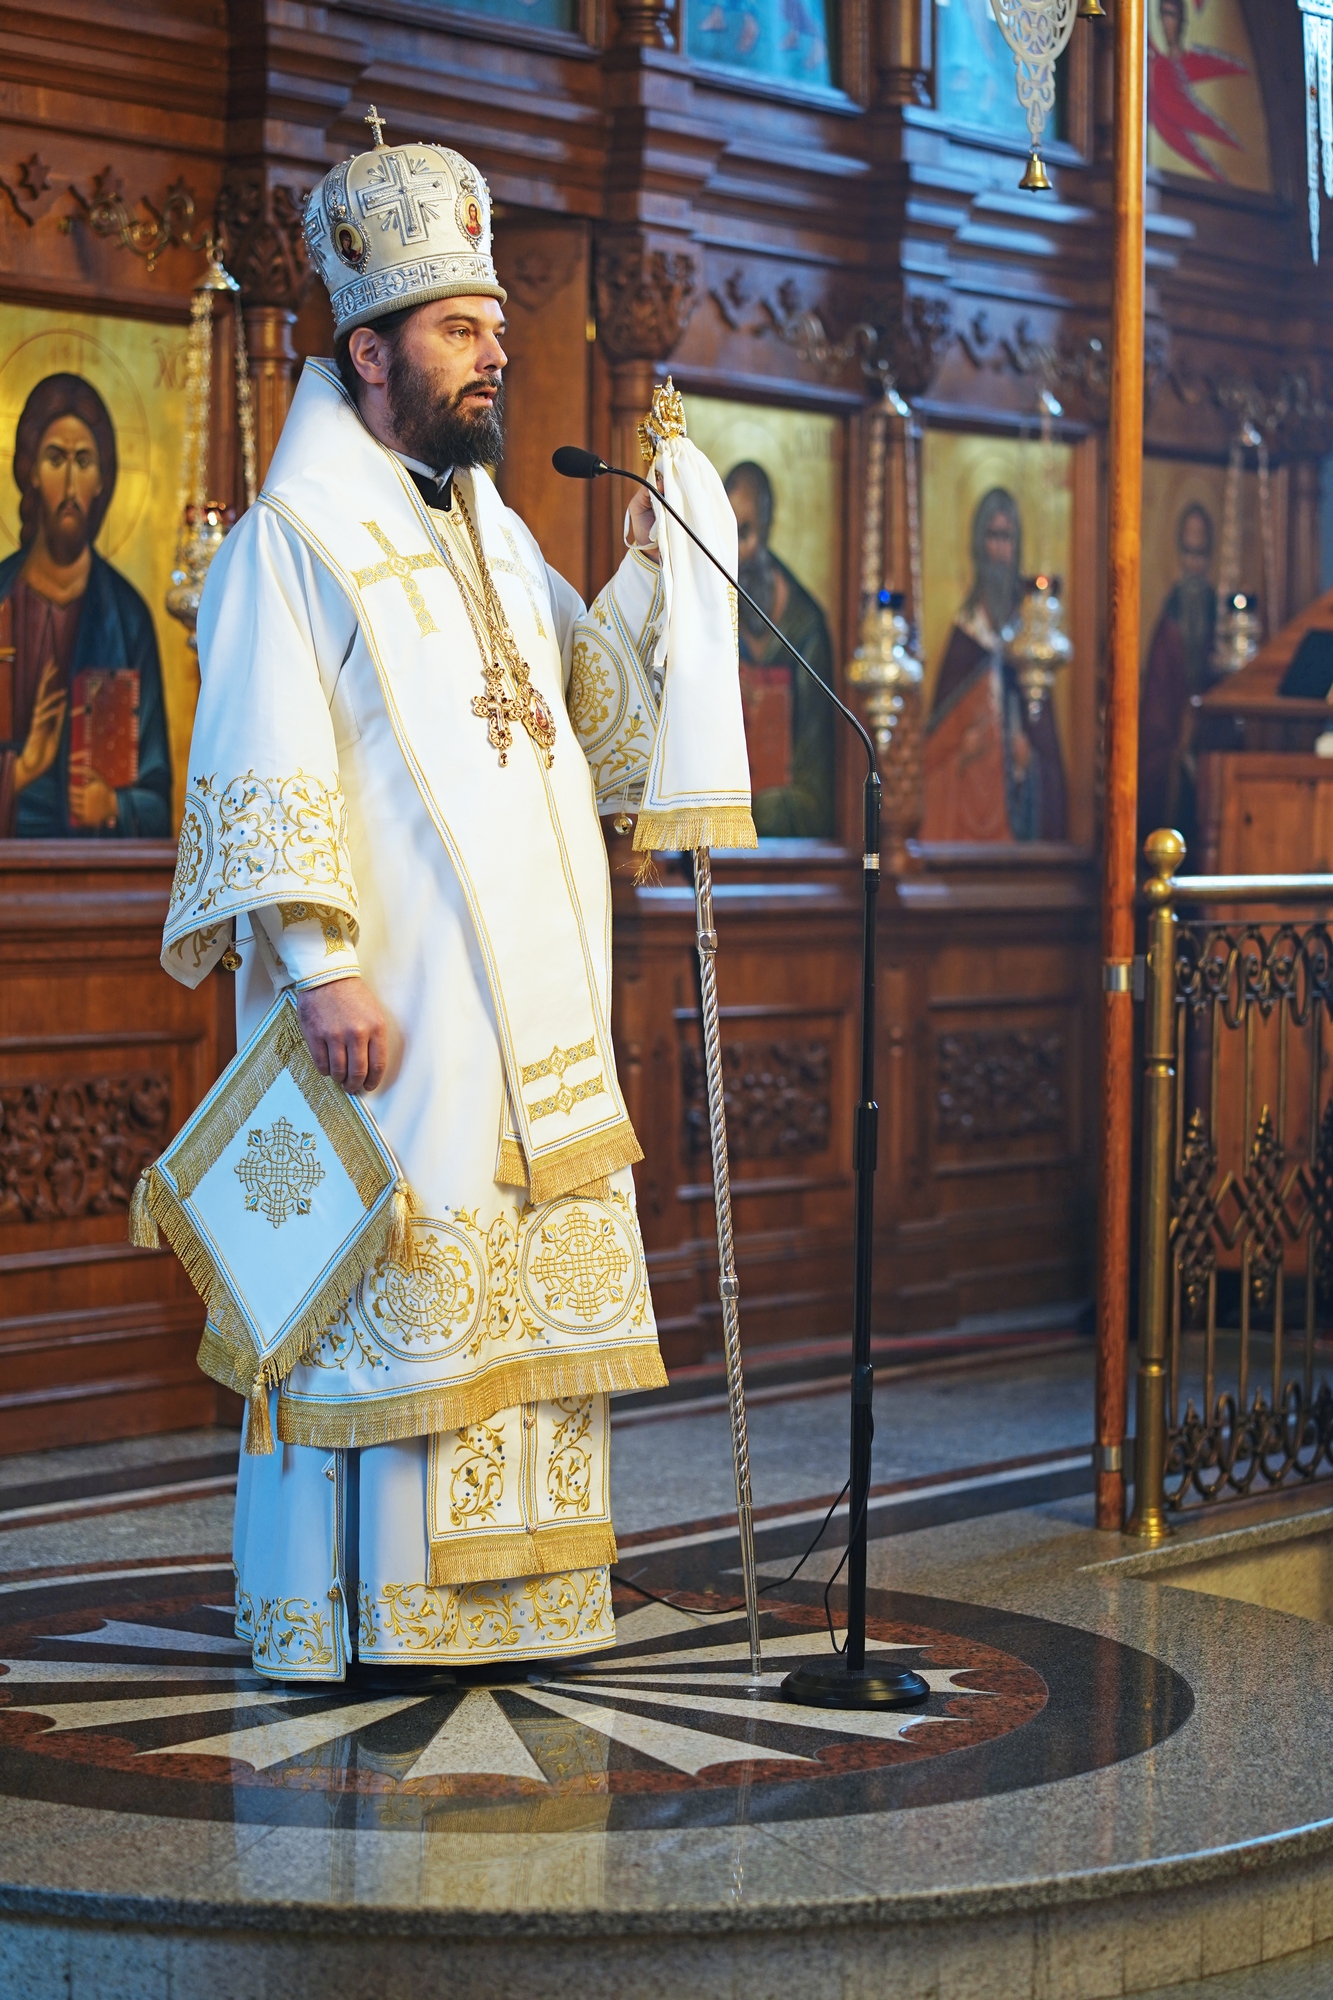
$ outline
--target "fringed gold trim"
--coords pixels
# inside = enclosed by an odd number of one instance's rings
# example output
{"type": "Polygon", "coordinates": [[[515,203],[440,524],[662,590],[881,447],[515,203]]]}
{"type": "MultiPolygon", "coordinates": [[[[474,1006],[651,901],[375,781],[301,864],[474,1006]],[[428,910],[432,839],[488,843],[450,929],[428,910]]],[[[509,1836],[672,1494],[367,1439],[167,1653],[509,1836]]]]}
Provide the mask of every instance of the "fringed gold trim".
{"type": "Polygon", "coordinates": [[[750,806],[716,806],[667,811],[640,809],[633,837],[634,851],[653,850],[684,851],[706,846],[712,848],[755,848],[759,844],[750,806]]]}
{"type": "Polygon", "coordinates": [[[339,1160],[366,1208],[370,1208],[384,1188],[386,1173],[385,1159],[359,1116],[355,1112],[347,1092],[317,1070],[301,1034],[298,1047],[291,1050],[286,1067],[332,1144],[339,1160]]]}
{"type": "Polygon", "coordinates": [[[182,1199],[188,1199],[203,1178],[220,1159],[262,1099],[288,1064],[297,1046],[306,1049],[295,1006],[289,1002],[275,1018],[271,1028],[249,1058],[240,1065],[229,1087],[220,1093],[185,1137],[168,1150],[167,1165],[182,1199]]]}
{"type": "Polygon", "coordinates": [[[276,1435],[284,1443],[344,1450],[459,1429],[519,1404],[570,1396],[664,1387],[668,1378],[655,1341],[597,1353],[514,1357],[497,1363],[469,1383],[444,1388],[411,1390],[359,1404],[348,1399],[279,1398],[276,1435]]]}
{"type": "Polygon", "coordinates": [[[531,1202],[539,1204],[573,1193],[627,1165],[640,1161],[644,1156],[630,1120],[625,1117],[607,1131],[571,1142],[557,1151],[529,1162],[531,1202]]]}
{"type": "Polygon", "coordinates": [[[633,887],[655,887],[661,885],[661,878],[653,850],[649,849],[641,853],[633,877],[633,887]]]}
{"type": "Polygon", "coordinates": [[[608,1176],[601,1176],[580,1185],[571,1191],[573,1197],[591,1200],[608,1201],[610,1197],[610,1184],[608,1176]]]}
{"type": "Polygon", "coordinates": [[[247,1400],[257,1366],[257,1356],[253,1353],[238,1356],[233,1347],[212,1323],[207,1323],[202,1336],[196,1359],[197,1365],[209,1378],[247,1400]]]}
{"type": "MultiPolygon", "coordinates": [[[[399,1183],[395,1183],[393,1192],[384,1191],[379,1210],[370,1216],[357,1240],[350,1245],[307,1308],[263,1359],[257,1361],[252,1380],[261,1377],[274,1387],[302,1360],[341,1312],[360,1281],[385,1254],[396,1227],[401,1227],[396,1205],[399,1183]]],[[[253,1339],[239,1313],[228,1282],[187,1211],[166,1182],[154,1174],[148,1198],[152,1212],[221,1333],[242,1343],[253,1339]]],[[[249,1384],[242,1393],[252,1394],[249,1384]]]]}
{"type": "Polygon", "coordinates": [[[128,1228],[129,1240],[133,1246],[148,1249],[161,1249],[163,1239],[149,1207],[149,1195],[154,1171],[153,1167],[145,1167],[137,1180],[130,1203],[128,1228]]]}
{"type": "Polygon", "coordinates": [[[269,1412],[269,1389],[260,1374],[255,1379],[247,1403],[247,1418],[244,1447],[247,1455],[272,1455],[276,1449],[269,1412]]]}
{"type": "Polygon", "coordinates": [[[609,1522],[587,1525],[552,1524],[532,1530],[503,1531],[451,1538],[430,1543],[428,1583],[434,1587],[555,1574],[563,1571],[608,1566],[618,1560],[614,1532],[609,1522]]]}
{"type": "Polygon", "coordinates": [[[516,1139],[502,1137],[499,1146],[495,1176],[497,1184],[526,1190],[528,1186],[528,1172],[521,1146],[516,1139]]]}

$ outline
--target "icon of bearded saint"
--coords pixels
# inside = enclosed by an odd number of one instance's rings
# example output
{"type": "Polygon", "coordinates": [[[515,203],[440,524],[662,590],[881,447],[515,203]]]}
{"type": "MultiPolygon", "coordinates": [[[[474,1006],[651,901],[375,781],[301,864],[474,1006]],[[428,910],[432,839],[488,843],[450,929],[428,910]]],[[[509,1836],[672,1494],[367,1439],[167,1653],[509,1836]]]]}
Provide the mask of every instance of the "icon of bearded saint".
{"type": "MultiPolygon", "coordinates": [[[[1198,143],[1201,138],[1241,152],[1241,142],[1225,123],[1204,105],[1197,94],[1198,85],[1223,78],[1250,74],[1245,63],[1218,50],[1185,45],[1188,0],[1159,0],[1159,20],[1165,50],[1150,43],[1148,53],[1148,115],[1150,126],[1166,145],[1213,181],[1227,185],[1227,178],[1198,143]]],[[[1192,0],[1195,13],[1199,11],[1205,0],[1192,0]]]]}
{"type": "Polygon", "coordinates": [[[20,547],[0,563],[0,837],[49,838],[112,836],[165,839],[170,836],[171,765],[158,650],[150,609],[134,586],[97,553],[95,546],[118,479],[116,437],[111,415],[97,390],[80,375],[47,376],[30,393],[14,431],[13,475],[20,494],[20,547]],[[73,712],[81,692],[93,700],[92,681],[129,683],[114,765],[94,726],[86,756],[71,758],[73,712]]]}

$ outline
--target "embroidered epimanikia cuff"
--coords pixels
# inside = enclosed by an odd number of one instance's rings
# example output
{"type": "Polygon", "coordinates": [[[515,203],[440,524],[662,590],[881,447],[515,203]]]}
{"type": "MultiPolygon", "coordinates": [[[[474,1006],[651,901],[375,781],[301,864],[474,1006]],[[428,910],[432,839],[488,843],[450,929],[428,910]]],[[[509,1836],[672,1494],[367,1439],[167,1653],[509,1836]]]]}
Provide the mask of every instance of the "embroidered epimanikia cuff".
{"type": "Polygon", "coordinates": [[[359,971],[359,962],[347,915],[331,907],[301,901],[267,906],[254,914],[283,971],[280,983],[301,990],[359,971]]]}

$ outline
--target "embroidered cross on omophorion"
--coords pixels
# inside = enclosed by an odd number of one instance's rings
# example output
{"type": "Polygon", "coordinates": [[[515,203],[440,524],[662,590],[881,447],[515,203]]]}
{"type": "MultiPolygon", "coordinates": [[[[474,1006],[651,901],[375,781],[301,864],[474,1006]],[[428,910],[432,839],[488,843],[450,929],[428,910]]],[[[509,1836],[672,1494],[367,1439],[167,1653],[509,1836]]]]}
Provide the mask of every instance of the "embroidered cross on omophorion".
{"type": "Polygon", "coordinates": [[[257,1127],[248,1133],[248,1151],[234,1168],[245,1190],[245,1206],[248,1211],[262,1215],[277,1229],[292,1215],[309,1215],[313,1191],[325,1177],[325,1170],[318,1160],[314,1133],[298,1133],[288,1120],[280,1116],[267,1131],[257,1127]]]}
{"type": "Polygon", "coordinates": [[[437,555],[429,550],[412,556],[401,556],[375,521],[367,521],[362,524],[385,553],[384,561],[353,572],[354,581],[361,590],[388,579],[398,580],[404,590],[416,618],[421,636],[425,637],[439,629],[426,605],[416,581],[414,572],[443,566],[437,555]]]}

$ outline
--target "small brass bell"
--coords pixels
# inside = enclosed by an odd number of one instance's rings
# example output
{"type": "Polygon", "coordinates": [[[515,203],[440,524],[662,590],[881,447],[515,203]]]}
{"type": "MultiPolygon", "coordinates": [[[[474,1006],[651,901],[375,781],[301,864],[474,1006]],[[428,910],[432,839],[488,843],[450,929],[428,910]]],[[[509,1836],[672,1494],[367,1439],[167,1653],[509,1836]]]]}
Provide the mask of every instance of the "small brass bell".
{"type": "Polygon", "coordinates": [[[1043,161],[1035,145],[1030,153],[1025,171],[1018,184],[1020,189],[1027,191],[1050,191],[1052,186],[1043,161]]]}
{"type": "Polygon", "coordinates": [[[1077,19],[1102,20],[1108,18],[1104,7],[1100,4],[1100,0],[1080,0],[1077,12],[1077,19]]]}

